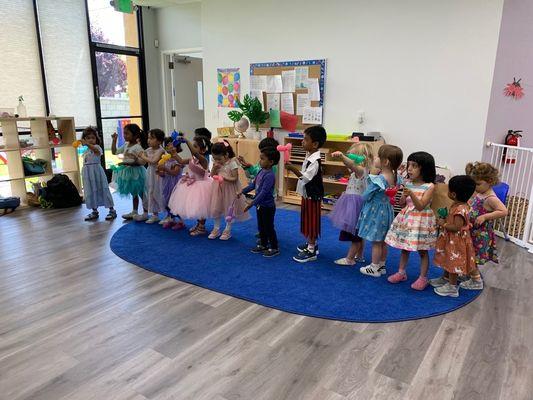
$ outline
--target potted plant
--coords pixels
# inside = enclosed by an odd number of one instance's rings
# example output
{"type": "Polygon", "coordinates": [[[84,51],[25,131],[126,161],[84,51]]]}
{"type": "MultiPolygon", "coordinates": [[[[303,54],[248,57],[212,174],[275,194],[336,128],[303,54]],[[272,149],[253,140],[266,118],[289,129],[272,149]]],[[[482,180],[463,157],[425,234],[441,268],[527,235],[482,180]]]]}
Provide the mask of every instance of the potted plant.
{"type": "Polygon", "coordinates": [[[235,123],[241,120],[244,114],[250,122],[255,128],[257,138],[259,138],[259,126],[267,121],[270,113],[263,111],[263,107],[259,99],[250,97],[249,95],[245,95],[242,104],[237,98],[236,102],[238,107],[241,111],[233,110],[228,113],[228,117],[235,123]]]}

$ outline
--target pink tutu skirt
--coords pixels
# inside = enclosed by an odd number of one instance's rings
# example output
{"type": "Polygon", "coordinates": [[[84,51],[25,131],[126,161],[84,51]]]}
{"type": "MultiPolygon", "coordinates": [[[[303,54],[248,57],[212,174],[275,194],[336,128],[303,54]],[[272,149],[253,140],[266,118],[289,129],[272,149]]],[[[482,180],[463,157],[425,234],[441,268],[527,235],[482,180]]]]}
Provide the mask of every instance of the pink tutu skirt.
{"type": "Polygon", "coordinates": [[[229,182],[225,181],[221,183],[214,181],[213,184],[213,189],[210,208],[211,208],[211,215],[213,218],[226,217],[229,209],[235,200],[234,209],[234,215],[235,219],[241,221],[249,219],[250,217],[249,213],[244,211],[246,204],[244,196],[240,196],[240,198],[236,199],[236,193],[241,191],[241,187],[240,182],[229,182]]]}
{"type": "Polygon", "coordinates": [[[360,214],[364,201],[360,195],[343,193],[337,201],[333,210],[328,216],[334,226],[342,231],[348,232],[354,235],[357,233],[357,226],[360,214]]]}
{"type": "Polygon", "coordinates": [[[185,179],[181,179],[175,186],[170,197],[168,205],[172,214],[177,215],[185,219],[205,219],[211,217],[210,208],[213,189],[213,182],[211,179],[197,180],[192,183],[185,179]]]}

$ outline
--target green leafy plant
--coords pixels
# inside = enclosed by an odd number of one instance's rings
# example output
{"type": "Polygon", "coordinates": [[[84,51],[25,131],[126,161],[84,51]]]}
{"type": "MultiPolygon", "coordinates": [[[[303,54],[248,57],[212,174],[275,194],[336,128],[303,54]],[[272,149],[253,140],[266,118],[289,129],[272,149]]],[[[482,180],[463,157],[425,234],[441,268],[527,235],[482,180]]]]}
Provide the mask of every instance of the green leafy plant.
{"type": "Polygon", "coordinates": [[[263,111],[261,102],[257,98],[253,98],[248,95],[245,95],[242,102],[237,99],[236,101],[237,105],[241,111],[236,111],[236,110],[228,112],[228,117],[235,122],[239,121],[243,115],[247,117],[251,124],[255,126],[257,132],[259,129],[259,125],[263,124],[267,121],[269,117],[269,113],[263,111]]]}

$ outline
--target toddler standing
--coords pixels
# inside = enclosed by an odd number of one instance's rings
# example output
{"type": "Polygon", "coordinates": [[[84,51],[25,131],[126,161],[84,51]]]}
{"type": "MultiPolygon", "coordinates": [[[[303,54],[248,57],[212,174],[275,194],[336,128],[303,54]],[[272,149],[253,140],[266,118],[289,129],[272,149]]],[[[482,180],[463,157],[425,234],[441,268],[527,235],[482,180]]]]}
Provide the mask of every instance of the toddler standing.
{"type": "Polygon", "coordinates": [[[476,255],[476,264],[470,273],[470,280],[460,283],[461,288],[473,290],[479,290],[483,289],[483,281],[479,271],[478,266],[490,261],[498,263],[495,234],[494,233],[494,220],[507,216],[508,210],[496,195],[492,187],[498,183],[499,179],[499,174],[497,169],[488,163],[480,162],[466,164],[466,174],[470,176],[476,183],[475,195],[470,199],[469,204],[471,208],[469,216],[472,227],[470,231],[476,255]]]}
{"type": "Polygon", "coordinates": [[[445,271],[442,277],[429,280],[434,289],[435,293],[441,296],[458,297],[457,278],[459,274],[467,276],[475,266],[475,253],[470,234],[469,207],[467,202],[474,192],[476,185],[473,179],[465,174],[450,178],[448,195],[453,201],[446,219],[439,218],[437,223],[440,228],[434,260],[434,264],[445,271]]]}
{"type": "Polygon", "coordinates": [[[350,241],[351,245],[346,256],[335,261],[335,264],[342,265],[353,265],[358,262],[365,262],[362,258],[362,252],[364,247],[363,240],[357,233],[357,226],[360,213],[364,203],[362,196],[367,187],[368,167],[372,163],[374,158],[371,147],[368,143],[354,143],[347,152],[350,154],[357,155],[365,158],[360,164],[356,164],[353,160],[340,152],[331,153],[333,157],[340,157],[345,165],[351,172],[347,186],[345,191],[336,202],[333,210],[329,215],[333,225],[340,230],[339,241],[350,241]]]}
{"type": "Polygon", "coordinates": [[[316,260],[319,253],[317,239],[320,235],[321,231],[321,208],[324,191],[321,167],[321,156],[320,149],[326,141],[327,137],[325,129],[319,125],[305,128],[302,146],[306,152],[306,156],[302,164],[301,170],[296,166],[289,163],[285,165],[286,169],[293,172],[298,178],[297,187],[297,192],[302,196],[301,203],[300,228],[301,232],[308,241],[304,244],[297,246],[298,253],[292,260],[302,263],[316,260]]]}
{"type": "Polygon", "coordinates": [[[362,196],[365,201],[357,226],[359,236],[364,239],[372,242],[372,263],[359,269],[362,274],[377,277],[386,274],[385,261],[387,253],[387,249],[384,240],[394,218],[393,209],[390,200],[385,191],[389,188],[395,187],[398,182],[398,175],[397,171],[402,162],[403,156],[402,150],[397,146],[385,144],[380,147],[378,151],[378,156],[374,161],[374,167],[382,170],[380,175],[369,174],[367,181],[367,188],[362,196]]]}
{"type": "Polygon", "coordinates": [[[148,212],[152,214],[148,220],[146,212],[138,218],[136,217],[133,219],[140,221],[144,221],[148,224],[152,224],[160,221],[159,217],[159,213],[165,211],[165,207],[162,189],[162,182],[157,173],[157,167],[160,160],[165,151],[162,146],[165,136],[164,132],[159,129],[151,129],[148,134],[148,149],[139,155],[139,158],[146,162],[148,166],[147,171],[146,194],[148,205],[148,212]]]}
{"type": "Polygon", "coordinates": [[[435,245],[437,233],[435,215],[430,206],[435,188],[434,183],[436,176],[436,171],[434,158],[431,154],[424,152],[414,152],[407,158],[407,170],[409,179],[405,184],[401,200],[406,205],[395,218],[385,240],[387,244],[395,248],[401,249],[399,271],[387,278],[390,283],[397,283],[407,280],[406,268],[410,253],[418,251],[421,261],[419,278],[410,286],[416,290],[424,290],[428,284],[427,274],[429,267],[429,257],[428,250],[432,249],[435,245]]]}
{"type": "Polygon", "coordinates": [[[89,148],[83,154],[83,159],[84,163],[82,173],[84,188],[84,196],[86,207],[93,210],[85,219],[85,221],[90,221],[98,219],[99,215],[98,210],[99,205],[109,208],[109,212],[105,219],[112,220],[117,217],[112,196],[110,192],[106,175],[101,163],[102,149],[99,144],[99,138],[96,129],[92,127],[88,127],[83,130],[81,143],[89,148]]]}
{"type": "Polygon", "coordinates": [[[213,188],[211,206],[211,215],[214,219],[214,226],[208,238],[213,239],[220,237],[220,240],[227,240],[231,238],[232,219],[241,220],[249,219],[249,214],[245,211],[246,203],[242,197],[237,197],[237,193],[241,193],[241,186],[238,176],[238,164],[235,158],[235,154],[230,144],[225,140],[221,141],[213,144],[211,151],[213,159],[213,166],[211,172],[211,176],[217,176],[221,178],[221,181],[213,181],[213,188]],[[221,219],[228,216],[228,212],[231,206],[233,213],[230,219],[226,219],[226,226],[221,233],[221,219]]]}

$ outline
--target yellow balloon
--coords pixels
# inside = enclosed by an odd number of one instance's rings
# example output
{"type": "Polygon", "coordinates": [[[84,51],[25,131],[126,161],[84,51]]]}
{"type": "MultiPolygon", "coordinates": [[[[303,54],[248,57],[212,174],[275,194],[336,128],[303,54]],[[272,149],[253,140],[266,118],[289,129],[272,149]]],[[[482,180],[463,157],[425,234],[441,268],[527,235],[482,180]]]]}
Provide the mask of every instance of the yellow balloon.
{"type": "Polygon", "coordinates": [[[234,82],[234,74],[229,74],[228,77],[228,81],[230,82],[234,82]]]}
{"type": "Polygon", "coordinates": [[[227,106],[229,105],[229,101],[227,97],[226,96],[223,100],[223,106],[227,106]]]}

